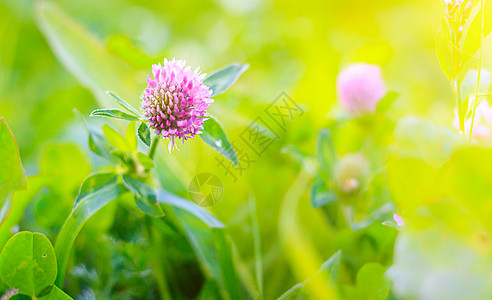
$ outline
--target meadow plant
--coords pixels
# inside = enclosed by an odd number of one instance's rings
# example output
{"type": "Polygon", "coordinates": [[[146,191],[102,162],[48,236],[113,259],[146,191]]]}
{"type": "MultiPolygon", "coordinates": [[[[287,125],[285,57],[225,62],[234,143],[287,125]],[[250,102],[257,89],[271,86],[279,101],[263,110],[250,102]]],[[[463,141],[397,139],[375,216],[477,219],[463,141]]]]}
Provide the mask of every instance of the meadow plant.
{"type": "MultiPolygon", "coordinates": [[[[403,101],[412,101],[398,82],[409,79],[394,74],[394,65],[388,64],[394,52],[383,42],[371,42],[347,57],[349,63],[334,73],[328,86],[324,77],[303,74],[307,82],[318,80],[325,85],[301,91],[303,98],[319,99],[333,91],[331,111],[320,111],[320,101],[300,119],[293,120],[286,98],[279,98],[261,114],[256,111],[258,99],[238,89],[224,95],[250,66],[246,64],[232,64],[208,75],[188,65],[184,59],[152,58],[117,36],[105,43],[91,31],[78,23],[51,2],[35,4],[36,23],[56,58],[97,99],[99,108],[74,109],[76,122],[59,130],[77,141],[71,144],[59,142],[43,146],[38,158],[25,159],[17,140],[26,139],[21,129],[17,139],[5,120],[0,116],[0,263],[2,299],[321,299],[358,299],[381,300],[408,299],[492,299],[492,249],[491,245],[492,185],[492,137],[491,74],[486,68],[486,39],[492,27],[486,21],[490,7],[485,0],[442,0],[443,20],[435,45],[438,63],[448,79],[455,102],[454,108],[437,106],[447,117],[443,123],[407,114],[403,101]],[[242,163],[252,162],[246,147],[240,147],[246,136],[263,145],[273,139],[270,148],[257,155],[251,173],[232,183],[214,174],[220,165],[228,172],[243,172],[242,163]],[[187,198],[191,185],[194,189],[205,187],[222,196],[225,185],[227,199],[205,208],[187,198]],[[207,168],[206,179],[214,178],[214,185],[191,176],[202,167],[207,168]],[[231,144],[229,136],[238,132],[239,137],[231,144]],[[160,149],[161,140],[168,142],[167,149],[160,149]]],[[[239,82],[249,87],[270,85],[256,68],[239,82]]],[[[221,34],[229,29],[221,26],[205,38],[219,52],[221,34]]],[[[247,49],[254,49],[265,41],[244,35],[234,41],[247,40],[247,49]]],[[[302,19],[295,22],[304,30],[296,34],[304,38],[311,27],[302,19]]],[[[267,59],[269,65],[285,58],[281,50],[267,59]]],[[[59,107],[72,98],[55,95],[59,107]]],[[[248,7],[236,8],[235,16],[248,13],[248,7]]],[[[66,115],[47,116],[48,124],[66,115]]],[[[187,57],[180,47],[168,51],[187,57]]],[[[254,67],[260,63],[253,55],[254,67]]],[[[272,38],[265,30],[265,40],[272,38]]],[[[90,94],[83,88],[83,98],[90,94]]]]}

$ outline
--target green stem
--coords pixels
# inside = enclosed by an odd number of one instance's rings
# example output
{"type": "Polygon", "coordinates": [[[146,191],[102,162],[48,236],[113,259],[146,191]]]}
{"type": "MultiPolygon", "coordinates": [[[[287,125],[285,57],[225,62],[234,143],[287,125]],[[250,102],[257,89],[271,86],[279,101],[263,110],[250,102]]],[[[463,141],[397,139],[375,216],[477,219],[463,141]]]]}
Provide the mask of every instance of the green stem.
{"type": "Polygon", "coordinates": [[[485,1],[481,0],[481,36],[480,47],[479,64],[477,78],[476,90],[473,102],[472,110],[471,123],[469,132],[468,141],[471,142],[471,141],[473,130],[475,114],[477,104],[477,100],[479,91],[480,80],[482,67],[483,47],[484,37],[484,15],[485,1]]]}
{"type": "Polygon", "coordinates": [[[148,156],[152,159],[154,158],[157,147],[159,143],[160,139],[158,136],[155,136],[152,141],[152,143],[148,153],[148,156]]]}
{"type": "Polygon", "coordinates": [[[460,126],[460,130],[464,132],[465,132],[464,126],[465,120],[465,116],[463,112],[463,105],[461,97],[461,84],[458,79],[455,79],[456,88],[457,92],[457,103],[458,114],[460,126]]]}
{"type": "Polygon", "coordinates": [[[163,243],[162,236],[156,231],[151,219],[147,216],[145,222],[146,228],[148,241],[149,241],[150,260],[153,272],[160,295],[160,298],[165,300],[172,299],[170,291],[167,282],[165,270],[164,265],[162,249],[163,243]]]}

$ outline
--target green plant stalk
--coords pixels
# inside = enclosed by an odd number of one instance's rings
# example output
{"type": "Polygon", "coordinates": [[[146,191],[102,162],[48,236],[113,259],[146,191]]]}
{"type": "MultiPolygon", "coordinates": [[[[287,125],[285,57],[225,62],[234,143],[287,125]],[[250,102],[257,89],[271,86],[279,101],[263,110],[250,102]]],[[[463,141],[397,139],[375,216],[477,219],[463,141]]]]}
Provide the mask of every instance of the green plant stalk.
{"type": "Polygon", "coordinates": [[[160,295],[160,299],[172,299],[167,282],[166,277],[164,266],[162,248],[162,237],[153,227],[152,220],[147,216],[145,222],[146,227],[148,240],[150,245],[149,249],[151,262],[151,266],[156,282],[160,295]]]}
{"type": "Polygon", "coordinates": [[[468,137],[468,141],[471,142],[472,134],[473,132],[474,120],[476,109],[479,90],[480,79],[481,75],[482,65],[483,50],[484,34],[484,23],[485,23],[484,19],[485,19],[484,15],[485,1],[481,0],[481,35],[480,48],[479,63],[476,88],[475,96],[473,102],[472,110],[471,123],[468,137]]]}
{"type": "Polygon", "coordinates": [[[151,159],[155,159],[154,158],[156,151],[158,145],[160,140],[159,136],[155,136],[152,140],[152,143],[148,153],[148,155],[151,159]]]}
{"type": "MultiPolygon", "coordinates": [[[[314,177],[305,165],[291,186],[283,200],[280,213],[279,228],[279,234],[283,249],[288,250],[284,252],[287,256],[295,275],[300,279],[304,280],[317,272],[322,263],[315,248],[302,232],[297,214],[297,206],[307,187],[314,177]]],[[[320,276],[316,276],[312,278],[312,284],[307,287],[316,299],[336,299],[335,291],[331,284],[327,284],[329,280],[325,273],[320,276]]]]}
{"type": "MultiPolygon", "coordinates": [[[[460,131],[465,131],[464,126],[465,120],[465,116],[463,106],[463,102],[461,96],[461,84],[458,75],[461,69],[462,57],[462,49],[453,46],[452,57],[452,70],[453,78],[451,82],[452,84],[452,88],[456,93],[456,103],[458,114],[459,121],[460,131]]],[[[452,28],[450,28],[450,33],[453,37],[454,43],[459,44],[459,40],[454,34],[452,28]]]]}
{"type": "Polygon", "coordinates": [[[457,94],[457,104],[458,114],[460,126],[460,130],[464,132],[465,130],[464,128],[465,118],[463,110],[463,103],[461,97],[461,84],[458,79],[455,79],[457,94]]]}
{"type": "Polygon", "coordinates": [[[256,200],[253,195],[250,195],[249,200],[249,204],[251,220],[254,243],[255,270],[256,274],[256,282],[259,293],[262,299],[264,294],[263,291],[263,269],[261,251],[261,239],[257,215],[256,200]]]}

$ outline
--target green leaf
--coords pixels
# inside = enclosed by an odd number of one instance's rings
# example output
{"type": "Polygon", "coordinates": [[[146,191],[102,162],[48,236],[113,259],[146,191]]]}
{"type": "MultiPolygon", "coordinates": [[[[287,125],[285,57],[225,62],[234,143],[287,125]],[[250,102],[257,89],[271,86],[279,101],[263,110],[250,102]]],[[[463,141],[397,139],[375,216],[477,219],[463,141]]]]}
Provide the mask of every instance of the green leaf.
{"type": "Polygon", "coordinates": [[[263,272],[263,268],[261,248],[261,237],[258,219],[258,215],[255,196],[251,195],[248,200],[250,212],[251,222],[251,227],[253,238],[254,257],[255,265],[255,277],[258,290],[261,298],[263,298],[264,290],[263,272]]]}
{"type": "Polygon", "coordinates": [[[217,250],[218,260],[221,268],[222,280],[223,284],[229,295],[231,299],[244,299],[242,289],[242,285],[240,281],[235,267],[233,254],[231,242],[226,235],[224,229],[212,229],[212,234],[215,246],[217,250]]]}
{"type": "Polygon", "coordinates": [[[217,284],[214,280],[209,280],[203,284],[199,295],[197,299],[200,300],[204,300],[215,299],[217,298],[219,294],[217,284]]]}
{"type": "Polygon", "coordinates": [[[320,179],[319,179],[315,181],[311,187],[310,191],[311,201],[313,208],[317,208],[337,201],[337,197],[336,194],[329,190],[324,181],[320,179]]]}
{"type": "Polygon", "coordinates": [[[160,217],[164,215],[164,213],[157,200],[156,192],[148,185],[145,183],[133,178],[128,175],[123,175],[123,180],[126,187],[134,194],[136,206],[143,212],[151,216],[160,217]]]}
{"type": "Polygon", "coordinates": [[[25,188],[26,178],[21,160],[18,146],[16,140],[5,121],[1,116],[0,119],[0,205],[2,208],[0,212],[0,224],[9,210],[11,205],[10,200],[13,191],[25,188]]]}
{"type": "Polygon", "coordinates": [[[333,143],[331,131],[328,129],[323,129],[319,131],[316,143],[316,153],[320,166],[321,172],[331,178],[333,168],[336,160],[336,151],[333,143]]]}
{"type": "Polygon", "coordinates": [[[102,175],[96,179],[93,177],[100,174],[97,174],[87,177],[90,182],[82,184],[81,193],[77,199],[77,204],[66,221],[59,233],[55,245],[58,264],[58,276],[56,280],[56,285],[60,288],[63,284],[66,268],[72,246],[79,232],[90,217],[110,202],[123,194],[127,190],[119,182],[116,174],[112,177],[107,174],[102,175]],[[106,177],[107,181],[101,180],[106,177]]]}
{"type": "Polygon", "coordinates": [[[282,146],[281,153],[283,154],[287,154],[296,162],[300,164],[303,164],[305,160],[307,155],[303,152],[297,147],[293,145],[288,145],[283,147],[282,146]]]}
{"type": "Polygon", "coordinates": [[[365,299],[370,300],[386,300],[390,291],[391,283],[385,276],[386,269],[378,263],[366,263],[358,272],[356,278],[356,285],[358,290],[365,295],[365,299]]]}
{"type": "Polygon", "coordinates": [[[137,116],[141,117],[141,116],[140,112],[128,103],[123,100],[117,96],[112,92],[108,91],[105,92],[112,97],[115,101],[130,112],[137,116]]]}
{"type": "MultiPolygon", "coordinates": [[[[466,23],[463,30],[463,35],[464,39],[463,48],[464,53],[462,57],[463,65],[473,57],[470,55],[475,55],[480,48],[481,40],[482,23],[481,8],[481,0],[472,10],[471,14],[466,23]]],[[[492,28],[492,24],[488,23],[488,19],[492,14],[492,6],[489,4],[485,5],[485,9],[484,40],[490,33],[492,28]]]]}
{"type": "Polygon", "coordinates": [[[137,116],[128,114],[124,112],[117,109],[97,109],[92,112],[90,116],[94,117],[95,116],[107,117],[119,119],[122,119],[130,121],[137,121],[141,119],[137,116]]]}
{"type": "MultiPolygon", "coordinates": [[[[336,283],[338,277],[338,273],[341,261],[341,254],[343,253],[339,250],[334,254],[325,262],[323,264],[318,272],[319,273],[313,276],[319,276],[320,273],[324,273],[328,275],[330,280],[332,284],[336,283]]],[[[304,289],[305,285],[310,284],[311,279],[308,279],[303,282],[299,283],[295,285],[279,297],[278,300],[297,299],[303,299],[301,296],[307,292],[304,289]]]]}
{"type": "Polygon", "coordinates": [[[144,122],[142,122],[138,128],[138,136],[142,142],[146,144],[149,148],[150,147],[152,142],[151,138],[151,134],[149,129],[146,123],[144,122]]]}
{"type": "Polygon", "coordinates": [[[492,222],[490,218],[492,211],[492,193],[489,191],[492,184],[492,174],[489,167],[492,166],[492,149],[475,146],[471,146],[457,150],[452,156],[450,163],[450,172],[448,178],[447,186],[450,191],[449,194],[473,216],[473,221],[479,223],[489,231],[492,231],[492,222]]]}
{"type": "MultiPolygon", "coordinates": [[[[470,96],[474,96],[477,90],[476,90],[478,78],[478,70],[474,69],[470,69],[466,74],[463,79],[460,92],[462,98],[465,102],[470,96]]],[[[481,94],[486,94],[490,93],[491,87],[491,73],[487,70],[482,68],[480,78],[478,93],[481,94]]],[[[479,104],[481,99],[475,102],[475,106],[479,104]]],[[[471,98],[468,100],[470,101],[473,99],[471,98]]],[[[471,110],[471,103],[469,108],[471,110]]]]}
{"type": "Polygon", "coordinates": [[[88,140],[89,148],[95,153],[103,157],[110,159],[112,159],[112,157],[110,154],[110,145],[107,141],[101,134],[94,132],[89,132],[88,140]]]}
{"type": "Polygon", "coordinates": [[[206,210],[192,202],[175,195],[164,190],[157,190],[157,201],[162,204],[171,206],[187,212],[203,222],[210,228],[222,228],[226,226],[221,222],[214,216],[206,210]]]}
{"type": "Polygon", "coordinates": [[[305,294],[304,287],[304,282],[303,282],[295,285],[280,296],[277,300],[292,300],[303,299],[303,294],[305,294]]]}
{"type": "Polygon", "coordinates": [[[55,252],[48,238],[40,233],[33,233],[25,231],[15,234],[6,244],[0,256],[0,274],[4,283],[6,283],[11,289],[17,288],[20,293],[35,297],[42,295],[48,292],[55,281],[57,274],[57,266],[55,252]]]}
{"type": "Polygon", "coordinates": [[[113,157],[110,153],[110,149],[111,147],[107,141],[102,135],[90,129],[87,124],[84,118],[78,110],[74,109],[75,114],[79,117],[88,132],[88,143],[90,150],[100,156],[108,159],[113,161],[113,157]]]}
{"type": "Polygon", "coordinates": [[[155,165],[152,159],[145,154],[140,152],[139,151],[136,155],[139,162],[142,166],[148,169],[154,168],[155,166],[155,165]]]}
{"type": "Polygon", "coordinates": [[[135,152],[137,149],[137,140],[135,130],[135,122],[129,122],[126,132],[126,140],[128,144],[132,150],[131,152],[135,152]]]}
{"type": "Polygon", "coordinates": [[[53,286],[50,291],[49,293],[44,296],[37,298],[40,300],[71,300],[72,298],[59,288],[57,286],[53,286]]]}
{"type": "Polygon", "coordinates": [[[109,172],[107,173],[97,173],[89,175],[84,181],[81,186],[73,206],[74,210],[79,203],[79,202],[87,197],[92,194],[98,192],[101,187],[106,184],[113,184],[117,183],[117,178],[114,173],[109,172]]]}
{"type": "Polygon", "coordinates": [[[383,222],[382,221],[382,225],[392,228],[393,228],[399,231],[401,230],[401,226],[396,223],[396,222],[392,220],[388,220],[383,222]]]}
{"type": "Polygon", "coordinates": [[[236,153],[220,124],[211,116],[210,119],[204,122],[204,127],[203,132],[200,136],[205,142],[229,160],[237,166],[238,164],[238,158],[236,153]]]}
{"type": "Polygon", "coordinates": [[[444,162],[448,161],[453,151],[461,143],[461,139],[456,133],[456,131],[452,130],[447,126],[438,126],[429,120],[413,117],[408,117],[401,120],[397,125],[394,131],[394,143],[393,147],[394,153],[400,157],[415,158],[421,158],[425,161],[435,166],[441,166],[444,162]]]}
{"type": "Polygon", "coordinates": [[[218,95],[224,92],[234,84],[242,73],[248,69],[249,65],[233,64],[229,66],[219,70],[215,72],[209,76],[204,80],[204,84],[210,88],[213,91],[212,96],[218,95]]]}
{"type": "Polygon", "coordinates": [[[440,66],[443,71],[448,79],[453,78],[458,73],[453,73],[453,65],[452,54],[449,37],[441,31],[439,31],[436,37],[435,42],[436,53],[439,61],[440,66]]]}
{"type": "MultiPolygon", "coordinates": [[[[216,280],[222,298],[229,299],[240,299],[244,298],[242,294],[236,294],[242,282],[237,281],[235,262],[232,258],[230,251],[230,245],[225,236],[226,234],[223,224],[207,212],[202,208],[191,202],[180,198],[159,189],[158,194],[158,198],[161,203],[171,205],[171,210],[166,210],[167,217],[173,217],[175,221],[184,231],[197,257],[206,279],[209,280],[216,280]],[[223,280],[229,276],[228,280],[223,280]]],[[[165,208],[170,208],[166,205],[165,208]]]]}
{"type": "Polygon", "coordinates": [[[389,110],[391,106],[398,96],[398,94],[394,92],[388,92],[379,102],[377,105],[376,109],[376,113],[379,114],[385,113],[385,112],[389,110]]]}
{"type": "Polygon", "coordinates": [[[102,128],[105,136],[111,145],[120,150],[124,152],[129,153],[133,152],[133,148],[132,147],[122,135],[114,129],[108,125],[104,124],[102,128]]]}
{"type": "Polygon", "coordinates": [[[32,300],[33,298],[27,295],[23,294],[14,294],[16,295],[10,297],[10,298],[7,299],[11,300],[32,300]]]}
{"type": "Polygon", "coordinates": [[[331,280],[335,283],[337,281],[338,277],[338,273],[341,261],[342,256],[342,252],[343,251],[339,250],[334,254],[321,266],[320,271],[328,274],[330,279],[331,280]]]}
{"type": "Polygon", "coordinates": [[[140,90],[136,81],[136,70],[131,67],[123,61],[108,52],[106,44],[90,31],[68,15],[58,6],[52,2],[39,2],[36,6],[35,14],[38,27],[56,56],[67,70],[72,73],[82,85],[90,90],[99,102],[101,107],[110,107],[113,103],[106,94],[106,90],[118,91],[119,95],[126,99],[135,99],[134,105],[138,103],[140,90]]]}

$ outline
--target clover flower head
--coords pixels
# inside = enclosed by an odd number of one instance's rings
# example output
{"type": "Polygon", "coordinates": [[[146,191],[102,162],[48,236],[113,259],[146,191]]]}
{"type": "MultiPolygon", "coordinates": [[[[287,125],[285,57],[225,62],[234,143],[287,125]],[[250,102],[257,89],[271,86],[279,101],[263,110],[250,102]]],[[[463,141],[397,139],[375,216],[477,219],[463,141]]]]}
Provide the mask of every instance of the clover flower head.
{"type": "Polygon", "coordinates": [[[377,104],[386,95],[386,89],[380,68],[376,65],[371,65],[363,63],[358,63],[348,67],[340,73],[337,79],[337,92],[342,106],[350,113],[357,115],[374,112],[377,104]]]}
{"type": "Polygon", "coordinates": [[[345,193],[352,193],[357,191],[361,189],[365,183],[367,176],[369,172],[369,164],[366,158],[362,154],[358,153],[349,153],[336,163],[334,169],[334,178],[336,185],[339,189],[345,193]]]}
{"type": "Polygon", "coordinates": [[[207,110],[214,101],[211,97],[212,91],[202,82],[206,74],[200,73],[199,67],[194,70],[187,66],[185,60],[178,60],[174,59],[170,60],[164,59],[163,65],[159,64],[152,65],[152,77],[148,76],[147,83],[148,85],[141,97],[142,101],[142,109],[145,116],[154,132],[164,138],[170,138],[170,143],[168,148],[170,153],[173,149],[179,150],[177,146],[176,139],[182,139],[183,142],[189,138],[194,138],[195,135],[202,133],[203,123],[208,119],[207,110]]]}

